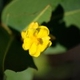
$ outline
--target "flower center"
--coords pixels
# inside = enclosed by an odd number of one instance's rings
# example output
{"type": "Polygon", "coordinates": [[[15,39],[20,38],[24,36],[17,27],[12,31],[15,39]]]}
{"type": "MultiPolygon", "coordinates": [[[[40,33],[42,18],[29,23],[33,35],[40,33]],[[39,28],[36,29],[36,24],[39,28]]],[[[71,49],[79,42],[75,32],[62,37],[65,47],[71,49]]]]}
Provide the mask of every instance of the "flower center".
{"type": "Polygon", "coordinates": [[[43,42],[41,38],[38,38],[35,36],[32,37],[33,42],[37,43],[38,44],[42,44],[43,42]]]}

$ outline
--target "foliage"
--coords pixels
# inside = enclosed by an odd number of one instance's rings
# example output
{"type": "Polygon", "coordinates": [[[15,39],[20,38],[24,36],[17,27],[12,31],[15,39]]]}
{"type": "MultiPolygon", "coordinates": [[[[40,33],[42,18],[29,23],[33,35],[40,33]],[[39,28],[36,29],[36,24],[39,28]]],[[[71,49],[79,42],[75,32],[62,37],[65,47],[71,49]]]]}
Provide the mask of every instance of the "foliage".
{"type": "MultiPolygon", "coordinates": [[[[37,69],[37,67],[34,62],[32,57],[28,54],[28,52],[23,50],[22,47],[22,42],[20,34],[22,30],[25,30],[30,23],[34,21],[37,21],[38,23],[48,27],[50,30],[51,34],[55,36],[57,38],[51,42],[54,44],[43,53],[48,54],[59,54],[68,50],[80,43],[80,21],[79,23],[80,19],[80,0],[34,0],[11,0],[13,1],[8,0],[8,1],[4,3],[5,0],[0,0],[0,14],[2,14],[0,17],[1,17],[0,32],[0,77],[3,78],[3,76],[4,70],[6,74],[6,70],[11,70],[16,71],[12,73],[14,73],[18,72],[17,74],[21,71],[24,73],[21,75],[28,74],[27,76],[31,77],[27,80],[31,80],[33,76],[32,75],[33,70],[31,71],[28,70],[28,67],[31,67],[37,69]],[[30,72],[29,74],[27,73],[30,72]]],[[[24,80],[21,78],[16,78],[15,80],[19,79],[20,80],[24,80]]],[[[11,80],[9,78],[9,76],[7,80],[11,80]]],[[[18,77],[20,76],[19,74],[18,77]]],[[[6,76],[7,78],[7,75],[6,76]]]]}

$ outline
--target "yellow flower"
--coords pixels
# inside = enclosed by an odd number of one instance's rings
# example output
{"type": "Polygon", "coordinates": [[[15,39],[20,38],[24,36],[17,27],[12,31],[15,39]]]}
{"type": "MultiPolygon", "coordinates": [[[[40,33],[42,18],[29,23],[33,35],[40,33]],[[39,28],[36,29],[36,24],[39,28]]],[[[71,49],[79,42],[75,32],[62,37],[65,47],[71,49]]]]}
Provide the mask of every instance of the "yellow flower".
{"type": "Polygon", "coordinates": [[[42,51],[43,52],[47,47],[51,46],[52,42],[50,41],[49,30],[46,26],[39,26],[37,22],[32,22],[25,31],[22,31],[21,34],[23,41],[23,42],[22,46],[24,50],[29,50],[29,54],[34,57],[38,57],[42,51]]]}

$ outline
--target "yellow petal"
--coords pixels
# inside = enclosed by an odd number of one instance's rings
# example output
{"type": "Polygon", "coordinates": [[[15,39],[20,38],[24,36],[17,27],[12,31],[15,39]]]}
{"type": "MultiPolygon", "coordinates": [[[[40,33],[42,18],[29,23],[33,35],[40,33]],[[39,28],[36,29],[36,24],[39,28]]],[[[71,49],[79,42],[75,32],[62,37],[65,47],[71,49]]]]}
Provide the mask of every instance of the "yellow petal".
{"type": "Polygon", "coordinates": [[[52,45],[52,42],[49,40],[52,39],[48,36],[43,38],[42,39],[43,43],[48,42],[47,48],[48,47],[52,45]]]}
{"type": "Polygon", "coordinates": [[[32,43],[32,40],[29,38],[25,38],[23,42],[23,45],[22,46],[24,50],[28,50],[30,47],[32,43]]]}
{"type": "Polygon", "coordinates": [[[25,38],[27,34],[29,37],[29,34],[33,34],[30,32],[33,32],[32,29],[31,29],[34,24],[34,22],[32,22],[25,31],[22,31],[21,34],[22,38],[25,38]]]}
{"type": "Polygon", "coordinates": [[[38,23],[36,22],[32,22],[29,26],[27,30],[27,32],[30,37],[33,36],[36,29],[37,27],[38,29],[38,23]]]}
{"type": "Polygon", "coordinates": [[[38,50],[33,56],[33,57],[37,57],[41,55],[39,54],[42,53],[38,50]]]}
{"type": "Polygon", "coordinates": [[[48,40],[52,39],[48,36],[46,36],[40,39],[44,40],[48,40]]]}
{"type": "Polygon", "coordinates": [[[30,29],[34,29],[38,28],[38,23],[36,22],[32,22],[29,26],[28,28],[30,29]]]}
{"type": "Polygon", "coordinates": [[[51,41],[47,40],[45,40],[44,40],[42,45],[41,43],[41,52],[43,52],[47,47],[51,46],[51,41]]]}
{"type": "Polygon", "coordinates": [[[53,45],[52,44],[51,40],[50,42],[49,40],[49,46],[53,45]]]}
{"type": "Polygon", "coordinates": [[[28,37],[32,37],[35,31],[31,29],[30,28],[27,32],[28,37]]]}
{"type": "Polygon", "coordinates": [[[32,56],[34,56],[36,54],[37,48],[37,43],[34,42],[34,44],[33,42],[29,50],[29,54],[32,56]]]}
{"type": "Polygon", "coordinates": [[[39,45],[38,44],[37,49],[34,55],[32,56],[36,57],[40,56],[41,50],[41,45],[39,45]]]}
{"type": "Polygon", "coordinates": [[[49,35],[49,29],[45,26],[41,26],[37,29],[38,31],[38,33],[36,34],[38,38],[41,38],[49,35]]]}
{"type": "Polygon", "coordinates": [[[22,31],[21,33],[21,37],[24,39],[26,36],[26,31],[22,31]]]}
{"type": "Polygon", "coordinates": [[[28,28],[32,28],[32,27],[34,24],[34,22],[31,22],[28,27],[28,28]]]}

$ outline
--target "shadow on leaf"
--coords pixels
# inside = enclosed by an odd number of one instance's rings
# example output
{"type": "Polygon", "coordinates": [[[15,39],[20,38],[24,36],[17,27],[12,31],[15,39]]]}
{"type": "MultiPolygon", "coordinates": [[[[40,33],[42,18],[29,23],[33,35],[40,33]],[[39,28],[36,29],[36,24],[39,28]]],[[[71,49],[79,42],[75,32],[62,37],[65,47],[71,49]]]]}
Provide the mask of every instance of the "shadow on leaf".
{"type": "Polygon", "coordinates": [[[15,37],[12,43],[11,44],[11,45],[7,54],[5,58],[4,65],[4,70],[8,69],[18,72],[18,71],[22,71],[28,68],[29,67],[31,67],[37,69],[37,68],[32,58],[29,54],[28,51],[24,51],[22,48],[22,45],[20,33],[12,29],[13,33],[14,31],[15,37]]]}
{"type": "Polygon", "coordinates": [[[49,22],[46,23],[44,22],[41,24],[47,26],[50,30],[52,35],[56,37],[56,40],[52,41],[53,43],[52,47],[56,46],[57,43],[59,43],[68,49],[70,49],[74,47],[80,43],[80,31],[75,24],[74,26],[73,24],[68,27],[66,25],[64,19],[63,21],[64,14],[64,10],[62,6],[60,5],[58,5],[56,9],[53,11],[49,22]]]}

